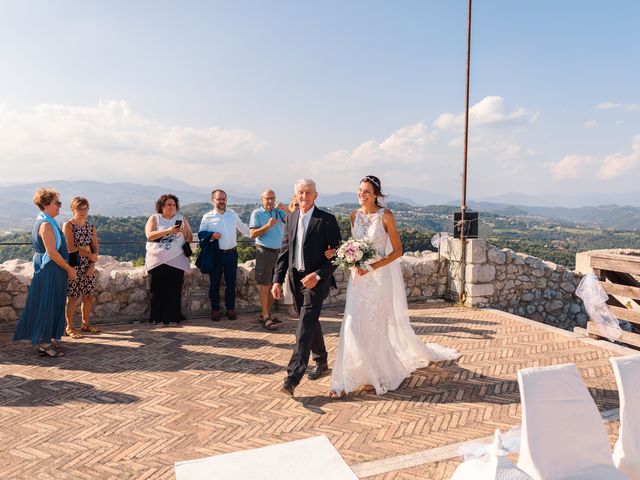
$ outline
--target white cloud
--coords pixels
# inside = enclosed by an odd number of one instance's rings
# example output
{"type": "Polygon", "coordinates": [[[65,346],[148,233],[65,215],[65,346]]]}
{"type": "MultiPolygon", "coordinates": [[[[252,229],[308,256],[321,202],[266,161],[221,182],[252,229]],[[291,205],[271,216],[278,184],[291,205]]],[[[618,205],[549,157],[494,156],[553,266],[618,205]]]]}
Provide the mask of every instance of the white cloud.
{"type": "MultiPolygon", "coordinates": [[[[419,186],[437,191],[450,190],[458,186],[463,154],[461,130],[461,117],[446,113],[437,117],[432,129],[428,123],[422,122],[400,128],[381,141],[369,140],[352,149],[337,150],[312,163],[312,174],[320,176],[329,171],[333,172],[336,184],[344,178],[358,178],[368,172],[378,175],[388,184],[419,186]]],[[[484,177],[487,172],[491,172],[492,180],[483,179],[483,187],[489,188],[489,182],[498,177],[504,178],[516,172],[524,172],[537,152],[520,142],[519,136],[524,132],[522,127],[531,123],[536,116],[520,108],[508,111],[501,97],[487,97],[472,108],[474,121],[469,140],[469,156],[470,168],[484,177]]]]}
{"type": "Polygon", "coordinates": [[[618,153],[606,156],[603,161],[598,173],[598,178],[607,179],[617,177],[623,174],[637,165],[640,164],[640,135],[636,135],[632,142],[632,152],[627,154],[618,153]]]}
{"type": "Polygon", "coordinates": [[[584,127],[587,128],[594,128],[598,126],[598,122],[595,120],[589,120],[584,123],[584,127]]]}
{"type": "Polygon", "coordinates": [[[328,164],[337,171],[360,171],[374,166],[379,167],[386,167],[392,165],[410,166],[425,156],[427,146],[434,140],[435,136],[423,122],[400,128],[383,141],[379,143],[373,140],[368,141],[360,145],[351,151],[347,150],[340,150],[329,153],[322,159],[312,163],[312,172],[318,173],[324,170],[328,164]]]}
{"type": "Polygon", "coordinates": [[[640,104],[626,104],[607,102],[603,102],[596,105],[595,108],[599,110],[621,110],[635,112],[640,112],[640,104]]]}
{"type": "Polygon", "coordinates": [[[633,168],[640,163],[640,135],[636,135],[632,140],[631,152],[610,154],[601,159],[593,156],[575,155],[568,155],[558,162],[545,165],[549,168],[554,179],[560,180],[564,179],[587,178],[612,179],[612,178],[619,177],[633,168]]]}
{"type": "Polygon", "coordinates": [[[0,105],[0,158],[3,162],[5,173],[13,173],[13,177],[19,177],[20,172],[32,170],[40,172],[46,176],[93,176],[97,178],[125,177],[129,175],[143,175],[158,171],[169,172],[182,169],[189,171],[216,162],[230,162],[242,156],[254,154],[263,146],[253,131],[237,129],[225,129],[216,127],[196,128],[167,125],[136,113],[127,102],[110,100],[89,106],[78,106],[43,104],[22,111],[12,110],[6,105],[0,105]]]}
{"type": "Polygon", "coordinates": [[[393,157],[410,157],[414,158],[420,155],[424,150],[425,146],[433,140],[435,136],[423,122],[418,124],[401,128],[395,132],[380,144],[380,149],[393,157]]]}
{"type": "MultiPolygon", "coordinates": [[[[487,96],[469,109],[469,119],[470,127],[493,126],[510,126],[531,123],[536,120],[537,114],[528,111],[522,108],[517,108],[508,113],[503,97],[498,96],[487,96]]],[[[464,125],[464,114],[455,115],[451,113],[444,113],[438,117],[434,123],[435,127],[441,129],[462,128],[464,125]]]]}
{"type": "Polygon", "coordinates": [[[593,166],[597,161],[594,157],[577,155],[568,155],[558,162],[550,164],[549,167],[553,178],[558,180],[563,179],[572,179],[580,177],[589,176],[593,166]]]}

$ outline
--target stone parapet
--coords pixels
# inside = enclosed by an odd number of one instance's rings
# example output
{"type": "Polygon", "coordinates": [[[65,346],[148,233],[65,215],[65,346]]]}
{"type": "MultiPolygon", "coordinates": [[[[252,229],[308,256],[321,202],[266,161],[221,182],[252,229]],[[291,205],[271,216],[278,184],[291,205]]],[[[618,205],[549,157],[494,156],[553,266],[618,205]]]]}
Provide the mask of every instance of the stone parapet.
{"type": "MultiPolygon", "coordinates": [[[[575,295],[575,291],[582,277],[582,273],[571,271],[560,265],[521,253],[517,253],[507,249],[499,249],[479,239],[469,239],[466,246],[465,289],[465,305],[470,306],[495,308],[562,328],[571,330],[574,326],[586,326],[587,316],[583,304],[575,295]]],[[[460,240],[449,238],[441,244],[441,253],[448,261],[448,272],[450,293],[454,298],[462,289],[461,256],[462,252],[460,240]]]]}
{"type": "MultiPolygon", "coordinates": [[[[149,316],[149,280],[145,267],[134,267],[131,262],[119,262],[108,256],[101,256],[96,268],[97,276],[97,290],[93,306],[93,319],[100,322],[142,320],[149,316]]],[[[446,262],[439,260],[438,254],[430,252],[406,254],[400,259],[408,297],[417,299],[442,297],[448,289],[448,276],[446,262]]],[[[15,322],[24,307],[28,288],[33,274],[33,268],[31,262],[13,260],[0,264],[0,324],[15,322]]],[[[206,315],[210,312],[209,293],[209,278],[192,265],[190,274],[186,275],[182,297],[183,313],[188,316],[206,315]]],[[[259,289],[254,277],[255,261],[253,260],[238,265],[236,306],[240,310],[256,312],[259,308],[259,289]]],[[[346,298],[346,289],[349,272],[338,268],[335,273],[337,289],[332,289],[326,304],[343,304],[346,298]]],[[[221,295],[225,294],[222,286],[221,295]]]]}

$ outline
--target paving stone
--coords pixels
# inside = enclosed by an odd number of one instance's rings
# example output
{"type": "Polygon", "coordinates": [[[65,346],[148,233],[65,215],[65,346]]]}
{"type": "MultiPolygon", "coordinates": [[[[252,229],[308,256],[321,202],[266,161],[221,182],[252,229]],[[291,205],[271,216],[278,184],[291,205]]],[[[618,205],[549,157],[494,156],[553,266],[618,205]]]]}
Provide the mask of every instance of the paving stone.
{"type": "MultiPolygon", "coordinates": [[[[266,332],[255,320],[255,315],[241,315],[237,321],[212,322],[206,318],[190,319],[181,327],[158,328],[148,324],[109,325],[101,335],[87,335],[79,340],[63,339],[65,358],[41,358],[27,342],[11,342],[11,332],[0,333],[0,460],[5,478],[103,478],[174,478],[173,463],[325,434],[350,466],[490,436],[497,427],[506,430],[520,422],[521,414],[516,376],[519,368],[575,362],[601,411],[618,408],[618,395],[608,359],[613,353],[543,326],[491,310],[459,308],[446,303],[411,304],[412,327],[423,340],[457,348],[463,355],[458,361],[433,364],[414,373],[398,390],[381,397],[366,392],[338,400],[328,398],[330,376],[314,381],[302,380],[293,399],[279,393],[294,340],[296,320],[277,312],[285,320],[278,331],[266,332]]],[[[449,478],[459,460],[453,459],[390,472],[372,477],[378,479],[449,478]]],[[[335,357],[341,321],[341,307],[324,310],[322,321],[331,366],[335,357]]]]}

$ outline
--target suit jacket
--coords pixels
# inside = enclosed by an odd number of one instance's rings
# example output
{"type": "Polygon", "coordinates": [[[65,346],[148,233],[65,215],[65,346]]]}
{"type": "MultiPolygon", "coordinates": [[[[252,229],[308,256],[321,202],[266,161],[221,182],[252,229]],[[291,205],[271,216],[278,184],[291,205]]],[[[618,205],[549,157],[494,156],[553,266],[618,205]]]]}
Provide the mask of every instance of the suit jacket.
{"type": "MultiPolygon", "coordinates": [[[[336,267],[331,261],[326,258],[324,252],[329,248],[337,248],[341,240],[339,228],[336,218],[331,214],[320,209],[316,206],[309,221],[303,242],[303,254],[306,273],[316,272],[321,278],[317,286],[322,288],[323,298],[328,296],[332,282],[336,284],[332,274],[336,267]]],[[[288,215],[282,244],[274,272],[273,282],[283,284],[287,270],[293,265],[293,260],[299,215],[298,209],[288,215]]],[[[289,284],[291,291],[295,291],[293,275],[289,275],[289,284]]]]}
{"type": "Polygon", "coordinates": [[[213,271],[215,259],[217,253],[219,249],[218,240],[210,241],[210,237],[215,232],[203,231],[198,233],[200,251],[196,260],[195,265],[199,268],[202,273],[212,273],[213,271]]]}

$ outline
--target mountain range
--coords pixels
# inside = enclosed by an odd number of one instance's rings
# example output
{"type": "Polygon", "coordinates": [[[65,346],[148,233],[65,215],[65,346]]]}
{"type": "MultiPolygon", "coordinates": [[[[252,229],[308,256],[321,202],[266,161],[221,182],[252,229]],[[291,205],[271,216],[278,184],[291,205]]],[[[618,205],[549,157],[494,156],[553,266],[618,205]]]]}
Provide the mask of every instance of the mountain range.
{"type": "MultiPolygon", "coordinates": [[[[153,212],[155,202],[160,195],[169,192],[178,196],[182,205],[209,201],[211,190],[162,177],[155,185],[145,185],[125,182],[109,183],[90,180],[55,180],[35,183],[13,184],[0,184],[0,201],[4,207],[0,212],[0,231],[11,231],[29,229],[37,211],[31,199],[36,188],[46,184],[60,191],[63,204],[62,218],[69,216],[68,202],[74,196],[79,195],[90,199],[92,214],[121,217],[147,215],[153,212]]],[[[481,212],[489,212],[507,216],[535,216],[572,222],[585,227],[635,230],[640,228],[640,193],[584,195],[580,196],[553,196],[537,197],[514,193],[509,193],[496,196],[481,198],[468,202],[469,207],[481,212]],[[601,205],[591,203],[597,199],[611,200],[601,205]]],[[[452,196],[403,187],[390,186],[387,190],[392,193],[385,199],[390,202],[403,203],[415,207],[441,204],[460,205],[452,196]]],[[[320,193],[317,203],[322,206],[331,207],[341,204],[358,202],[355,192],[320,193]]],[[[259,204],[260,192],[252,193],[241,187],[235,188],[231,187],[226,190],[229,197],[229,204],[259,204]]],[[[288,204],[289,196],[280,195],[279,201],[288,204]]]]}

